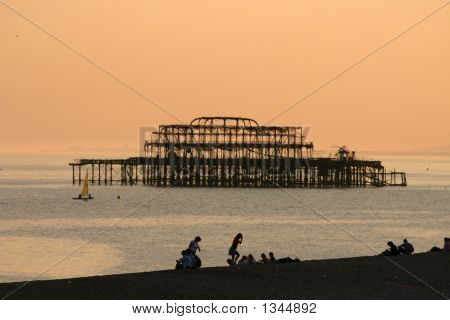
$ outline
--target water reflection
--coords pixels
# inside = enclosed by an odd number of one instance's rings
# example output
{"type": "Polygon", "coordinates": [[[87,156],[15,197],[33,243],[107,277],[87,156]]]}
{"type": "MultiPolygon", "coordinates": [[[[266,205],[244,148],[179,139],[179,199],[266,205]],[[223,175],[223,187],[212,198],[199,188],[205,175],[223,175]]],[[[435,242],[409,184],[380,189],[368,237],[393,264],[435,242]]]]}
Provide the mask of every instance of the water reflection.
{"type": "Polygon", "coordinates": [[[0,282],[4,282],[16,278],[30,278],[39,276],[42,272],[46,271],[42,278],[60,278],[78,276],[85,276],[105,273],[108,269],[112,269],[121,263],[120,252],[104,244],[90,244],[82,247],[87,242],[80,240],[55,238],[41,237],[0,237],[0,282]],[[82,248],[71,255],[58,265],[54,266],[55,264],[80,247],[82,248]]]}

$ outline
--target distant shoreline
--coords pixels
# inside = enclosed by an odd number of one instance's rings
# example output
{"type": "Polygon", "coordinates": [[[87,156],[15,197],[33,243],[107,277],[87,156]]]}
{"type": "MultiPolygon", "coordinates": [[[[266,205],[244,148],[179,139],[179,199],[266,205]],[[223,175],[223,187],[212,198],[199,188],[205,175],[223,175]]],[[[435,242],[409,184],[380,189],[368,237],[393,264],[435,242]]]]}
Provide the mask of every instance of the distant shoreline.
{"type": "MultiPolygon", "coordinates": [[[[46,280],[31,282],[7,298],[9,299],[159,299],[163,300],[170,299],[182,300],[187,299],[237,299],[313,299],[443,299],[450,296],[450,274],[448,270],[450,263],[450,253],[422,253],[409,256],[392,257],[393,263],[380,256],[308,261],[286,264],[270,264],[204,268],[193,270],[173,270],[67,279],[55,280],[46,280]]],[[[22,282],[0,284],[0,296],[3,297],[22,285],[22,282]]]]}

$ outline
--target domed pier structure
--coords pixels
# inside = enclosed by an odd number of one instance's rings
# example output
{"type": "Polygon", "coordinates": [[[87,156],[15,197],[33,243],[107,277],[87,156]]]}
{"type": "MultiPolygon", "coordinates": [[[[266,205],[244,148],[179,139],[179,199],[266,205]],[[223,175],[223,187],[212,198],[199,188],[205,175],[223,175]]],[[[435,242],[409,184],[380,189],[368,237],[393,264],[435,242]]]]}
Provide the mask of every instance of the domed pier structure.
{"type": "Polygon", "coordinates": [[[353,152],[344,157],[340,154],[335,157],[319,158],[314,156],[313,143],[307,141],[303,127],[260,126],[254,119],[231,117],[201,117],[193,120],[188,124],[160,125],[158,130],[151,133],[151,139],[144,142],[145,155],[126,159],[81,159],[69,164],[73,170],[73,183],[81,184],[83,167],[89,168],[91,183],[102,184],[120,183],[126,185],[141,184],[159,186],[210,187],[294,187],[315,188],[407,186],[406,177],[404,172],[388,171],[382,166],[381,161],[371,161],[358,159],[353,152]]]}

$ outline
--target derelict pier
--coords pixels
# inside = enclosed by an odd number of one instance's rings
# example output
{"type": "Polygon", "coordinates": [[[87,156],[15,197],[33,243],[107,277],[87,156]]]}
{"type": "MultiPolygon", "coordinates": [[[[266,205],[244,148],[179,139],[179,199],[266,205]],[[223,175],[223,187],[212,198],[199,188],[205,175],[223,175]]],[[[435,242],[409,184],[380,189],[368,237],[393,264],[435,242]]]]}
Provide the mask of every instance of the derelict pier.
{"type": "Polygon", "coordinates": [[[84,171],[89,170],[89,180],[94,184],[110,184],[132,185],[139,184],[159,186],[201,187],[284,187],[309,188],[325,188],[407,186],[406,176],[405,172],[387,171],[380,161],[375,161],[358,159],[353,152],[341,147],[335,157],[325,157],[319,158],[313,156],[313,143],[305,141],[305,136],[302,127],[261,126],[254,120],[246,118],[226,117],[201,117],[193,120],[190,124],[160,125],[158,131],[152,132],[150,140],[145,141],[145,156],[122,159],[79,159],[68,165],[72,166],[74,184],[82,182],[84,171]]]}

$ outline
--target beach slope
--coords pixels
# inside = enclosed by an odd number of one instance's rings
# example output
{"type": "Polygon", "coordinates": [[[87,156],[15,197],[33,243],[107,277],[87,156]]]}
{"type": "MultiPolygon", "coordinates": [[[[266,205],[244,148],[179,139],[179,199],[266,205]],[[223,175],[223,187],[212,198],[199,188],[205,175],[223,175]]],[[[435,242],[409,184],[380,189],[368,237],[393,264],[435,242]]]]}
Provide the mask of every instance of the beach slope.
{"type": "Polygon", "coordinates": [[[8,295],[24,283],[8,283],[0,284],[0,296],[9,299],[226,299],[349,299],[443,299],[450,294],[450,253],[426,253],[417,255],[393,257],[391,261],[379,256],[310,261],[288,264],[275,264],[204,268],[196,270],[173,270],[56,280],[33,281],[27,284],[12,294],[8,295]]]}

